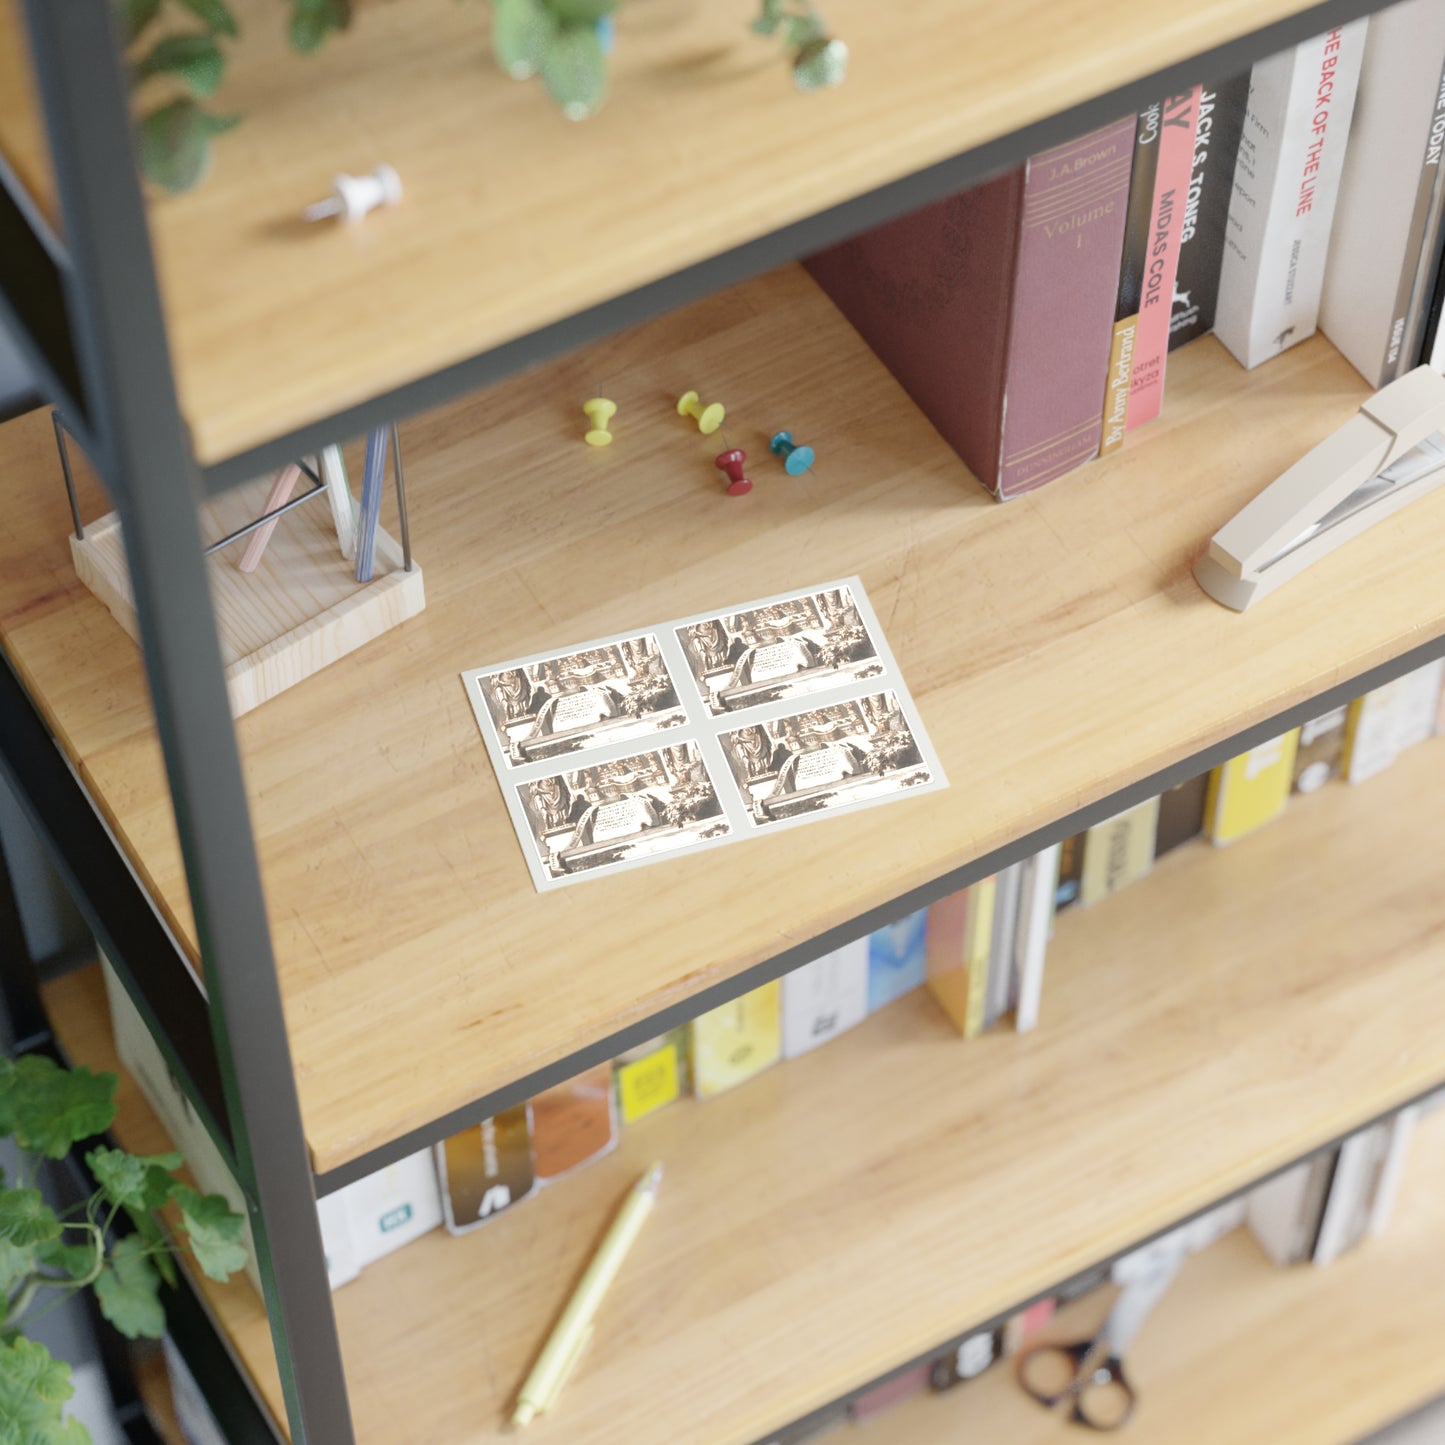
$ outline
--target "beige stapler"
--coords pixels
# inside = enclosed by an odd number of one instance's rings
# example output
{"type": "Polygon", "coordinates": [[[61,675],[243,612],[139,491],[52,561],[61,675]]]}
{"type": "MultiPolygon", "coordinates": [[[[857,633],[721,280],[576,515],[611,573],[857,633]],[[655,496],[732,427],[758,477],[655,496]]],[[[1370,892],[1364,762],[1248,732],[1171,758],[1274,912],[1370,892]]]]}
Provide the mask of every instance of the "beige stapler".
{"type": "Polygon", "coordinates": [[[1206,552],[1194,563],[1194,576],[1211,598],[1235,610],[1245,609],[1331,551],[1445,481],[1445,378],[1424,365],[1378,391],[1362,405],[1358,414],[1301,458],[1214,535],[1206,552]]]}

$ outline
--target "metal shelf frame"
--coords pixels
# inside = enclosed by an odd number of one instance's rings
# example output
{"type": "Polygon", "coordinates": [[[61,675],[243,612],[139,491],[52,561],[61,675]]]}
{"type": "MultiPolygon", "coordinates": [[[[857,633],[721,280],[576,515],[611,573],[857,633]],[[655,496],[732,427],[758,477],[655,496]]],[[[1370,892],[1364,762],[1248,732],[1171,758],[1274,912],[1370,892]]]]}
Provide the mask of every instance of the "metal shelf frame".
{"type": "MultiPolygon", "coordinates": [[[[314,1176],[305,1143],[235,733],[230,716],[197,519],[198,501],[298,456],[465,392],[952,193],[1181,85],[1226,78],[1283,47],[1381,8],[1385,0],[1326,0],[1278,22],[592,308],[204,469],[197,465],[179,406],[143,200],[131,142],[127,88],[108,0],[23,0],[63,219],[61,242],[42,224],[8,169],[0,165],[0,314],[15,334],[40,390],[92,456],[123,521],[144,655],[200,941],[205,994],[7,660],[0,670],[0,763],[79,904],[235,1172],[248,1204],[294,1445],[351,1445],[354,1436],[315,1205],[317,1198],[706,1009],[717,1005],[1217,763],[1279,731],[1445,653],[1442,636],[986,856],[968,860],[942,878],[575,1053],[332,1172],[314,1176]]],[[[34,964],[4,961],[7,976],[34,964]]]]}

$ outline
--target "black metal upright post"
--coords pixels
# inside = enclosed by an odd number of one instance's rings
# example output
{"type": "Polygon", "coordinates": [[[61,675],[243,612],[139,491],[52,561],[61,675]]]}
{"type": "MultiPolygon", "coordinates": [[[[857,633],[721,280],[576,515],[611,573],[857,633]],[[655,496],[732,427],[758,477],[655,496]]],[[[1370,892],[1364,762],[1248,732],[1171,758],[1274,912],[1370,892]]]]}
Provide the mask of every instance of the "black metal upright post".
{"type": "Polygon", "coordinates": [[[306,1147],[237,744],[227,696],[197,516],[199,477],[178,405],[144,208],[131,141],[127,90],[108,0],[26,0],[26,12],[71,261],[67,305],[95,435],[96,461],[120,512],[143,650],[201,948],[211,1019],[243,1189],[249,1198],[257,1252],[294,1445],[348,1445],[354,1438],[306,1147]]]}

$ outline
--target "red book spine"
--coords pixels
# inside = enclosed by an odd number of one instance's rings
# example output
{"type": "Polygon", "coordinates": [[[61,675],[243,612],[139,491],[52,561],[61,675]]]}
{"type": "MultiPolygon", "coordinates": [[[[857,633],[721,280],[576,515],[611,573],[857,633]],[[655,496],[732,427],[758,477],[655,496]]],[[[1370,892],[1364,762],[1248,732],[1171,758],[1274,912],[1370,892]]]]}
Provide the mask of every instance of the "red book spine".
{"type": "Polygon", "coordinates": [[[1001,499],[1032,489],[1091,458],[1097,452],[1133,149],[1134,120],[1131,116],[1030,160],[1027,166],[875,229],[808,259],[814,277],[981,481],[1001,499]]]}
{"type": "Polygon", "coordinates": [[[1163,106],[1153,207],[1153,220],[1136,336],[1125,429],[1130,430],[1157,417],[1162,407],[1169,332],[1188,193],[1191,181],[1201,88],[1197,87],[1185,93],[1169,97],[1163,106]]]}

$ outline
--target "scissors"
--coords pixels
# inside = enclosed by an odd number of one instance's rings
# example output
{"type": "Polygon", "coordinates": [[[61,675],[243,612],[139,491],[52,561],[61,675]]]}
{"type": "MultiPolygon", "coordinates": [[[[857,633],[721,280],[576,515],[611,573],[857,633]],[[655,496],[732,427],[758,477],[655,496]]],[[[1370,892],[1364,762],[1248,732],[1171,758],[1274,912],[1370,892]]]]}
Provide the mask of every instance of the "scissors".
{"type": "Polygon", "coordinates": [[[1099,1431],[1117,1430],[1129,1421],[1137,1396],[1123,1369],[1123,1358],[1148,1314],[1170,1285],[1187,1251],[1175,1243],[1163,1251],[1156,1246],[1131,1261],[1124,1287],[1099,1331],[1091,1339],[1070,1343],[1044,1342],[1026,1351],[1019,1359],[1018,1378],[1026,1393],[1050,1409],[1069,1401],[1069,1420],[1099,1431]]]}

